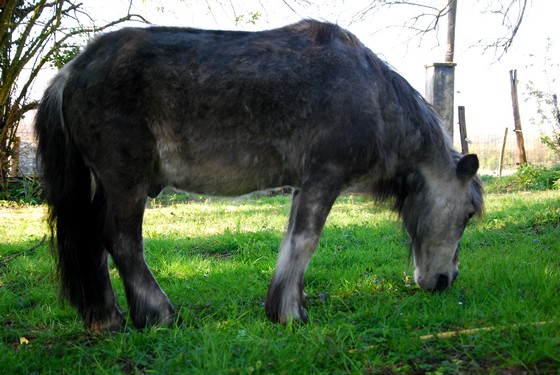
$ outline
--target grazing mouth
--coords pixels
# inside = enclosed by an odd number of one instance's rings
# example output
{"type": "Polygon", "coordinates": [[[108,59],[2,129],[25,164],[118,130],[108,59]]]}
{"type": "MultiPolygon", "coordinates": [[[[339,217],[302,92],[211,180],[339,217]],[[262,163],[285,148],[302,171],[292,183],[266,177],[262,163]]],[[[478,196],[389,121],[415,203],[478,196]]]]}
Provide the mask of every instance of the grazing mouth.
{"type": "Polygon", "coordinates": [[[440,291],[445,289],[450,286],[449,278],[448,275],[444,274],[439,274],[437,277],[437,281],[434,291],[440,291]]]}
{"type": "Polygon", "coordinates": [[[419,278],[416,283],[422,288],[431,292],[439,292],[443,291],[451,286],[454,282],[458,276],[458,271],[454,271],[451,275],[443,273],[436,274],[433,280],[435,280],[434,282],[426,283],[425,279],[419,278]]]}

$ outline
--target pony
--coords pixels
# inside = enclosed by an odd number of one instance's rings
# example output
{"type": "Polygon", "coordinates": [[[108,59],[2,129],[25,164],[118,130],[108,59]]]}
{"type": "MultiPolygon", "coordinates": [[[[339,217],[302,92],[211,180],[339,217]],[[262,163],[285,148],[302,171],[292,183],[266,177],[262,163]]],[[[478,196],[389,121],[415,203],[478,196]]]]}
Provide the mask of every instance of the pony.
{"type": "Polygon", "coordinates": [[[347,188],[358,183],[380,201],[392,201],[410,238],[415,281],[421,288],[432,291],[448,288],[458,276],[459,241],[470,217],[481,212],[483,203],[477,155],[460,155],[452,146],[435,111],[408,82],[345,29],[331,23],[306,20],[281,28],[258,32],[222,31],[167,27],[127,28],[97,36],[81,53],[61,69],[45,91],[36,115],[37,154],[43,185],[61,295],[76,308],[87,329],[95,331],[117,330],[125,321],[109,278],[108,256],[112,257],[124,284],[130,317],[135,327],[174,323],[176,311],[144,260],[142,225],[147,197],[156,197],[165,186],[200,194],[234,196],[258,190],[284,186],[294,187],[289,220],[265,303],[265,312],[272,322],[306,321],[304,275],[334,201],[347,188]]]}

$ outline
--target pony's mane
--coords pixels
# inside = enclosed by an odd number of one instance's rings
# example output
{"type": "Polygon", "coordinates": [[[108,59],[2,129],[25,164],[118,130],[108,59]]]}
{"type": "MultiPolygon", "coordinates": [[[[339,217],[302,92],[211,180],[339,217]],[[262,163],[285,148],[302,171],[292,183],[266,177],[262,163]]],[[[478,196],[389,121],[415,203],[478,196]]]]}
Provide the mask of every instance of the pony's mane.
{"type": "MultiPolygon", "coordinates": [[[[417,148],[430,155],[429,163],[435,163],[443,168],[455,168],[462,156],[459,152],[454,149],[441,124],[441,120],[435,110],[422,96],[419,92],[415,89],[389,65],[381,60],[370,50],[364,47],[370,65],[389,90],[393,90],[395,97],[397,97],[403,113],[410,114],[410,124],[422,127],[422,139],[417,148]]],[[[393,201],[393,210],[403,217],[411,218],[420,213],[408,212],[403,212],[405,199],[411,193],[421,191],[425,188],[424,176],[414,166],[402,167],[393,175],[377,180],[373,187],[374,197],[379,201],[393,201]]],[[[473,202],[477,216],[483,212],[483,192],[481,180],[476,175],[471,182],[473,202]]]]}

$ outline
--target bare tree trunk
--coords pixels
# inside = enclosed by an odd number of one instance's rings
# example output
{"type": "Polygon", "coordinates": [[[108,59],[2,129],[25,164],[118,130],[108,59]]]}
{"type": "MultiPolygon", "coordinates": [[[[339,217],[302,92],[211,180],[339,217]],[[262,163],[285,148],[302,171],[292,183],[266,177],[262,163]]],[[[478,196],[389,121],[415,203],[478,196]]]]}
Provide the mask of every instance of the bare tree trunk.
{"type": "Polygon", "coordinates": [[[553,101],[553,105],[555,118],[558,125],[560,125],[560,110],[558,106],[558,102],[557,95],[555,94],[552,95],[553,101]]]}
{"type": "Polygon", "coordinates": [[[526,164],[527,162],[526,153],[524,145],[524,139],[521,124],[519,108],[518,100],[517,85],[517,70],[510,70],[510,75],[511,91],[513,111],[514,119],[515,131],[517,139],[518,150],[519,154],[519,164],[526,164]]]}
{"type": "Polygon", "coordinates": [[[447,49],[445,57],[445,62],[451,63],[454,59],[455,41],[455,30],[456,20],[457,6],[458,0],[450,0],[448,5],[449,9],[448,14],[447,45],[447,49]]]}

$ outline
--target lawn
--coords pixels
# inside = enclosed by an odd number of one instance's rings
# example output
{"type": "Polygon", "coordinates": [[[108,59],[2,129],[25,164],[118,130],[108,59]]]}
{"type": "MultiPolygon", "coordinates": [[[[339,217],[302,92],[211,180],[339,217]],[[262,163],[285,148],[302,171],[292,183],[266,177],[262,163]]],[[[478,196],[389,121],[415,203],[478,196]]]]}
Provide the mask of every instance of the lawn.
{"type": "MultiPolygon", "coordinates": [[[[456,283],[446,291],[434,294],[420,290],[412,281],[413,267],[408,258],[408,243],[396,215],[362,196],[342,195],[330,215],[318,249],[305,276],[309,323],[284,326],[270,323],[265,316],[263,304],[286,223],[290,198],[283,196],[223,200],[194,197],[188,201],[162,205],[156,200],[146,212],[144,231],[147,259],[158,281],[181,313],[182,325],[138,331],[130,327],[116,334],[94,335],[85,331],[75,311],[59,302],[53,277],[53,265],[45,238],[45,206],[0,206],[0,373],[224,373],[383,373],[558,373],[560,365],[560,190],[486,195],[486,215],[470,223],[462,240],[460,274],[456,283]]],[[[127,308],[116,268],[111,271],[122,308],[127,308]]]]}

